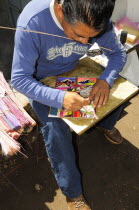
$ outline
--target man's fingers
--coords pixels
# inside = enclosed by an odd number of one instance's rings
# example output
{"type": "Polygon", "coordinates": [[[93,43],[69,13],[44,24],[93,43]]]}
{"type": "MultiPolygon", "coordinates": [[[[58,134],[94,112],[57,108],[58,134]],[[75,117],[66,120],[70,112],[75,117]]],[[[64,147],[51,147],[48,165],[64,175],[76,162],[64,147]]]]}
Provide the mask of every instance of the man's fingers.
{"type": "Polygon", "coordinates": [[[95,93],[92,93],[92,91],[89,97],[90,101],[94,100],[95,98],[95,93]]]}
{"type": "Polygon", "coordinates": [[[100,97],[100,93],[99,95],[97,94],[94,99],[93,102],[93,106],[94,108],[97,107],[100,97]]]}
{"type": "Polygon", "coordinates": [[[105,96],[104,94],[100,94],[99,100],[97,106],[99,109],[103,104],[103,103],[105,96]]]}
{"type": "Polygon", "coordinates": [[[83,106],[91,104],[90,103],[90,102],[89,98],[84,98],[77,93],[73,92],[66,92],[65,96],[64,97],[63,104],[63,108],[64,108],[69,111],[75,111],[80,110],[83,106]]]}
{"type": "Polygon", "coordinates": [[[93,101],[94,108],[96,107],[100,108],[103,104],[104,106],[108,100],[109,96],[109,94],[106,94],[102,93],[98,95],[97,94],[94,100],[93,101]]]}
{"type": "Polygon", "coordinates": [[[110,88],[109,84],[105,81],[100,79],[99,78],[93,87],[90,93],[90,96],[89,97],[91,102],[93,99],[93,104],[94,108],[97,107],[101,107],[101,106],[106,104],[108,100],[109,96],[110,88]]]}
{"type": "Polygon", "coordinates": [[[89,105],[91,102],[89,98],[88,98],[84,99],[83,107],[85,105],[89,105]]]}
{"type": "Polygon", "coordinates": [[[107,95],[106,93],[103,101],[103,105],[105,105],[107,102],[109,98],[109,93],[107,93],[107,95]]]}

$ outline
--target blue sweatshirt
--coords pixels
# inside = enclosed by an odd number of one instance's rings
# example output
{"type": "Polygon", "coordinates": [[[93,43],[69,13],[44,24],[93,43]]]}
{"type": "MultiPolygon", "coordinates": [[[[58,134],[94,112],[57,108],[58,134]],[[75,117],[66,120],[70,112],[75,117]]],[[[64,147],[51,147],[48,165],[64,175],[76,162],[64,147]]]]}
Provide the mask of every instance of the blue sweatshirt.
{"type": "MultiPolygon", "coordinates": [[[[46,105],[55,107],[62,108],[63,99],[66,91],[63,91],[51,88],[44,85],[40,82],[38,80],[45,77],[57,75],[71,70],[77,65],[79,60],[87,51],[90,47],[90,45],[80,43],[75,41],[54,36],[20,31],[16,31],[15,38],[15,44],[13,60],[12,71],[12,75],[11,79],[13,87],[18,91],[30,98],[39,102],[46,105]]],[[[62,27],[58,21],[55,15],[54,10],[54,0],[33,0],[25,7],[18,20],[17,28],[22,29],[43,32],[60,36],[66,37],[62,27]]],[[[122,46],[118,41],[116,36],[111,22],[110,22],[105,32],[100,36],[92,38],[91,41],[92,44],[96,42],[98,43],[98,45],[112,50],[112,52],[104,50],[105,55],[108,57],[109,61],[107,66],[99,78],[107,81],[112,88],[114,81],[119,77],[119,73],[122,69],[125,63],[126,59],[126,55],[124,50],[122,46]]]]}

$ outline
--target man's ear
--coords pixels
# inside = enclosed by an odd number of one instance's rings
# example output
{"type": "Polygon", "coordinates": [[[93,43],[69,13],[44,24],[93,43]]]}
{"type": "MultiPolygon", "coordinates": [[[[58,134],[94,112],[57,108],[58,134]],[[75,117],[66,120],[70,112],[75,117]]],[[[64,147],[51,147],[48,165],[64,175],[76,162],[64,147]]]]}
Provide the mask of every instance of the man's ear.
{"type": "Polygon", "coordinates": [[[62,8],[62,4],[57,4],[56,11],[57,9],[57,14],[62,21],[63,18],[63,13],[62,8]]]}

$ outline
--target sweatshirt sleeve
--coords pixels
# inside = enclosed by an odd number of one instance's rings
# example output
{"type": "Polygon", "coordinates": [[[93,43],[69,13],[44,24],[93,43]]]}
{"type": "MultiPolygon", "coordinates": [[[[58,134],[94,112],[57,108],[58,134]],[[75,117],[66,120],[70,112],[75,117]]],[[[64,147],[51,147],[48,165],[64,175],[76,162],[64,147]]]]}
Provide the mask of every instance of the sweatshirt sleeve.
{"type": "MultiPolygon", "coordinates": [[[[16,31],[15,38],[15,43],[13,59],[12,71],[11,80],[12,86],[19,92],[20,92],[26,96],[43,104],[59,108],[62,108],[63,99],[66,92],[45,86],[40,82],[36,80],[33,76],[35,69],[36,62],[39,57],[40,51],[40,42],[39,38],[37,34],[32,34],[28,32],[18,31],[16,31]]],[[[23,29],[25,28],[20,28],[23,29]]]]}
{"type": "Polygon", "coordinates": [[[113,24],[110,22],[105,32],[102,36],[98,37],[96,41],[100,47],[102,47],[112,50],[110,51],[106,50],[102,48],[102,49],[107,57],[109,61],[107,66],[100,76],[99,79],[105,80],[111,87],[113,86],[114,82],[119,76],[120,71],[121,71],[125,64],[126,60],[126,54],[125,50],[123,46],[118,39],[114,30],[113,24]]]}

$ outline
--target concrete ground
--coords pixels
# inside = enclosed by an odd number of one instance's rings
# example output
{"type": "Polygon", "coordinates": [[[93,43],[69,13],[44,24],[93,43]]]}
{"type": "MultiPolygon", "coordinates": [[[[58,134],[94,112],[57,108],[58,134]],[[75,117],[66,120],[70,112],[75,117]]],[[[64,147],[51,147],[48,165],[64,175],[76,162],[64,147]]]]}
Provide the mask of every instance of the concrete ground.
{"type": "MultiPolygon", "coordinates": [[[[124,138],[123,144],[119,145],[114,145],[109,142],[100,131],[94,128],[76,139],[77,147],[77,152],[79,156],[79,164],[83,179],[82,178],[84,193],[86,198],[91,206],[94,205],[94,210],[139,210],[139,95],[135,95],[127,104],[121,117],[116,126],[120,131],[124,138]]],[[[28,160],[19,154],[9,161],[14,161],[13,166],[9,168],[5,166],[5,170],[2,170],[0,178],[0,210],[67,210],[67,207],[65,197],[61,192],[56,182],[47,157],[40,132],[37,138],[37,132],[35,129],[33,136],[32,138],[30,134],[28,141],[36,137],[38,141],[34,141],[31,145],[31,149],[25,141],[22,142],[25,149],[24,153],[28,156],[28,160]]],[[[8,160],[6,161],[3,163],[8,165],[8,160]]]]}

